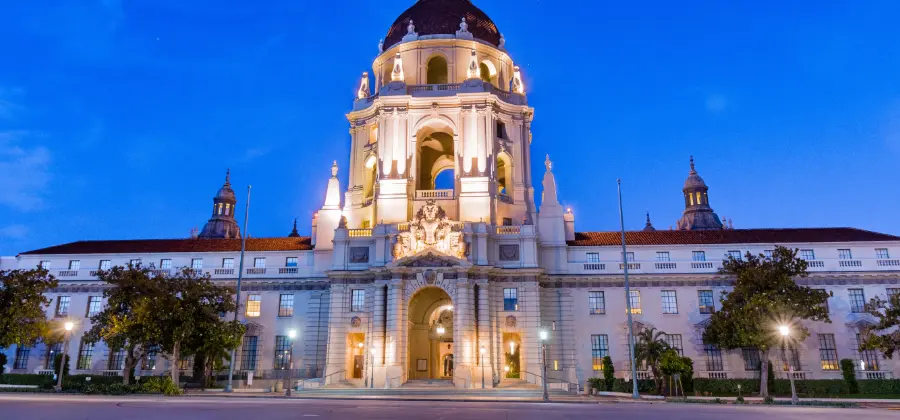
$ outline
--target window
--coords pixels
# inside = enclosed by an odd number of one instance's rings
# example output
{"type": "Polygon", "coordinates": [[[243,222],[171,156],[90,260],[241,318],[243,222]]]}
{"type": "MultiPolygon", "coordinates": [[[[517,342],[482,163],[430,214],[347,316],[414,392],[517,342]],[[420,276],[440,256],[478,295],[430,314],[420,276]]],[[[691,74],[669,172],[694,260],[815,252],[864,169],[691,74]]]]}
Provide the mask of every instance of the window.
{"type": "Polygon", "coordinates": [[[879,362],[876,350],[865,350],[860,347],[862,343],[860,334],[856,334],[857,345],[859,356],[859,366],[860,370],[867,371],[879,371],[879,362]]]}
{"type": "Polygon", "coordinates": [[[101,260],[99,264],[99,270],[104,270],[102,271],[110,270],[111,266],[111,260],[101,260]]]}
{"type": "Polygon", "coordinates": [[[291,339],[287,336],[276,336],[275,341],[275,354],[274,369],[287,369],[291,367],[291,360],[292,356],[290,351],[291,345],[291,339]]]}
{"type": "Polygon", "coordinates": [[[233,269],[234,267],[234,258],[223,258],[222,263],[222,268],[227,269],[233,269]]]}
{"type": "Polygon", "coordinates": [[[498,138],[505,139],[507,138],[505,125],[504,122],[497,120],[496,123],[496,135],[498,138]]]}
{"type": "Polygon", "coordinates": [[[839,370],[835,339],[833,334],[819,334],[818,336],[820,355],[822,370],[839,370]]]}
{"type": "Polygon", "coordinates": [[[504,304],[504,311],[518,311],[517,296],[517,288],[503,288],[504,304]]]}
{"type": "Polygon", "coordinates": [[[55,315],[57,317],[64,317],[68,316],[68,312],[70,301],[70,296],[59,296],[57,302],[56,310],[55,315]]]}
{"type": "Polygon", "coordinates": [[[179,370],[192,370],[193,359],[193,355],[183,355],[179,357],[178,365],[179,363],[179,370]]]}
{"type": "Polygon", "coordinates": [[[351,292],[351,312],[361,312],[364,310],[365,298],[365,290],[361,289],[353,289],[351,292]]]}
{"type": "Polygon", "coordinates": [[[808,261],[815,260],[815,255],[814,250],[810,249],[801,249],[800,252],[800,258],[801,258],[808,261]]]}
{"type": "Polygon", "coordinates": [[[737,260],[741,260],[742,258],[741,251],[737,250],[730,250],[727,255],[737,260]]]}
{"type": "Polygon", "coordinates": [[[791,345],[787,348],[782,348],[780,352],[781,356],[782,366],[784,371],[790,371],[791,367],[795,371],[800,371],[802,366],[800,362],[799,351],[794,345],[791,345]]]}
{"type": "Polygon", "coordinates": [[[591,315],[600,314],[605,314],[605,296],[603,291],[589,291],[589,301],[590,313],[591,315]]]}
{"type": "Polygon", "coordinates": [[[265,268],[265,261],[266,261],[265,257],[260,257],[258,258],[254,258],[254,268],[265,268]]]}
{"type": "Polygon", "coordinates": [[[706,261],[705,255],[705,251],[692,251],[692,261],[697,262],[702,262],[706,261]]]}
{"type": "Polygon", "coordinates": [[[662,305],[662,309],[664,314],[678,314],[677,304],[677,300],[676,291],[672,290],[663,290],[661,293],[662,305]]]}
{"type": "Polygon", "coordinates": [[[635,257],[634,252],[626,252],[625,255],[626,258],[624,259],[628,262],[632,262],[635,261],[635,257]]]}
{"type": "Polygon", "coordinates": [[[600,371],[603,367],[603,358],[610,355],[609,354],[608,336],[604,334],[605,335],[591,335],[592,351],[592,365],[594,371],[600,371]]]}
{"type": "Polygon", "coordinates": [[[170,259],[161,259],[160,262],[160,269],[170,269],[172,266],[172,260],[170,259]]]}
{"type": "Polygon", "coordinates": [[[773,255],[774,250],[764,250],[764,253],[765,257],[770,259],[774,256],[773,255]]]}
{"type": "Polygon", "coordinates": [[[13,369],[27,369],[27,365],[30,352],[30,348],[19,345],[16,351],[13,369]]]}
{"type": "Polygon", "coordinates": [[[160,349],[159,345],[154,345],[147,349],[146,354],[141,363],[141,370],[154,370],[156,366],[156,359],[160,349]]]}
{"type": "Polygon", "coordinates": [[[55,356],[61,352],[63,347],[63,343],[53,343],[55,344],[49,345],[45,348],[45,352],[43,356],[43,365],[42,365],[44,369],[53,369],[54,360],[55,356]]]}
{"type": "Polygon", "coordinates": [[[94,347],[94,343],[88,341],[82,338],[79,348],[79,352],[77,362],[76,369],[81,370],[87,370],[91,369],[92,362],[92,358],[94,347]]]}
{"type": "Polygon", "coordinates": [[[121,370],[124,368],[125,350],[123,349],[118,349],[114,351],[110,351],[109,356],[107,370],[121,370]]]}
{"type": "Polygon", "coordinates": [[[41,260],[38,266],[43,269],[50,270],[51,268],[51,261],[47,260],[41,260]]]}
{"type": "Polygon", "coordinates": [[[80,269],[80,260],[70,260],[69,263],[68,269],[74,271],[76,271],[80,269]]]}
{"type": "Polygon", "coordinates": [[[850,304],[851,308],[851,312],[856,313],[865,313],[865,297],[863,289],[849,289],[850,304]]]}
{"type": "Polygon", "coordinates": [[[839,259],[846,259],[844,260],[852,259],[852,254],[850,249],[838,249],[838,255],[839,259]]]}
{"type": "Polygon", "coordinates": [[[705,347],[707,371],[724,371],[723,360],[721,350],[716,346],[707,344],[705,347]]]}
{"type": "Polygon", "coordinates": [[[287,257],[286,259],[285,266],[288,267],[297,267],[298,265],[298,258],[296,257],[287,257]]]}
{"type": "Polygon", "coordinates": [[[94,316],[98,314],[102,311],[102,296],[89,296],[86,315],[89,318],[94,316]]]}
{"type": "Polygon", "coordinates": [[[586,253],[586,261],[589,263],[598,263],[600,262],[600,258],[599,253],[593,252],[588,252],[590,253],[586,253]]]}
{"type": "Polygon", "coordinates": [[[241,370],[250,371],[257,369],[258,337],[256,336],[245,336],[242,344],[241,357],[241,370]]]}
{"type": "Polygon", "coordinates": [[[513,225],[512,220],[511,218],[505,217],[502,220],[502,226],[511,226],[513,225]]]}
{"type": "Polygon", "coordinates": [[[630,290],[629,296],[629,300],[631,308],[631,314],[642,314],[641,304],[640,291],[634,290],[630,290]]]}
{"type": "Polygon", "coordinates": [[[294,294],[281,294],[279,300],[279,308],[278,317],[289,317],[293,315],[294,305],[294,294]]]}
{"type": "Polygon", "coordinates": [[[742,348],[742,357],[744,361],[744,367],[745,371],[758,371],[761,365],[760,362],[760,356],[758,348],[748,347],[746,348],[742,348]]]}
{"type": "Polygon", "coordinates": [[[200,258],[196,258],[191,260],[191,268],[194,270],[202,270],[203,266],[203,260],[200,258]]]}
{"type": "Polygon", "coordinates": [[[714,301],[713,294],[712,290],[698,290],[698,301],[699,312],[702,314],[711,314],[715,311],[714,306],[714,301]]]}
{"type": "Polygon", "coordinates": [[[247,317],[259,317],[261,312],[261,294],[250,294],[247,299],[247,303],[246,314],[247,317]]]}
{"type": "Polygon", "coordinates": [[[137,266],[141,265],[141,259],[131,259],[129,263],[129,264],[133,266],[137,266]]]}
{"type": "Polygon", "coordinates": [[[683,351],[682,334],[665,334],[664,338],[669,347],[677,351],[679,355],[683,355],[683,351]]]}
{"type": "Polygon", "coordinates": [[[876,258],[881,259],[889,259],[890,257],[889,252],[887,248],[876,248],[875,250],[876,256],[876,258]]]}
{"type": "Polygon", "coordinates": [[[660,252],[656,252],[656,261],[659,262],[669,262],[670,260],[670,253],[667,251],[664,251],[660,252]]]}

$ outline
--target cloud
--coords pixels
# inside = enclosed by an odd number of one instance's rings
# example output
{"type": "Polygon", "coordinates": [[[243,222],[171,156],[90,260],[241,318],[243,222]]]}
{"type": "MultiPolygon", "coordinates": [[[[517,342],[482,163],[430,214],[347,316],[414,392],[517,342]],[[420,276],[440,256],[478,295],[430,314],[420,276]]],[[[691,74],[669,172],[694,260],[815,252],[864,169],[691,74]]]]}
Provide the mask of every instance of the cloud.
{"type": "Polygon", "coordinates": [[[11,239],[16,240],[25,239],[30,231],[28,227],[24,225],[19,224],[15,224],[2,227],[0,227],[0,238],[11,239]]]}
{"type": "Polygon", "coordinates": [[[718,113],[723,111],[728,105],[727,99],[724,95],[720,94],[711,94],[707,96],[705,105],[707,110],[712,113],[718,113]]]}
{"type": "Polygon", "coordinates": [[[51,177],[49,169],[51,158],[51,152],[46,147],[34,144],[41,136],[26,130],[0,130],[0,205],[5,205],[21,211],[29,211],[39,209],[45,205],[43,197],[51,177]],[[24,143],[30,146],[19,146],[24,143]]]}
{"type": "Polygon", "coordinates": [[[255,148],[251,148],[246,150],[243,157],[240,160],[244,162],[248,162],[260,157],[267,155],[271,150],[268,148],[262,148],[259,147],[255,148]]]}

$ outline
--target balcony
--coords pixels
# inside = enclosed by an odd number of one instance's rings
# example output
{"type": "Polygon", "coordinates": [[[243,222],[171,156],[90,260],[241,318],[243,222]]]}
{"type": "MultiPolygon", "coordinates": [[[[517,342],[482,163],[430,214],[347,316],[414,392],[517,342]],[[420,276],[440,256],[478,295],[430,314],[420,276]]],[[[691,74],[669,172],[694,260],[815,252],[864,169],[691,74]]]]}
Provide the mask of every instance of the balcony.
{"type": "Polygon", "coordinates": [[[879,371],[857,371],[857,378],[860,379],[871,380],[875,379],[878,380],[893,379],[893,376],[891,372],[879,371]]]}
{"type": "Polygon", "coordinates": [[[216,268],[218,269],[214,269],[214,275],[234,275],[236,269],[232,268],[216,268]]]}
{"type": "Polygon", "coordinates": [[[262,275],[266,274],[266,268],[262,267],[256,267],[254,268],[247,268],[246,270],[246,274],[249,275],[262,275]]]}
{"type": "Polygon", "coordinates": [[[810,260],[812,261],[807,261],[808,265],[808,268],[824,268],[824,261],[814,260],[810,260]]]}
{"type": "Polygon", "coordinates": [[[61,270],[60,272],[59,270],[57,277],[74,277],[78,276],[78,271],[76,270],[61,270]]]}
{"type": "Polygon", "coordinates": [[[584,263],[583,268],[586,271],[600,271],[605,270],[605,264],[597,263],[584,263]]]}
{"type": "Polygon", "coordinates": [[[298,268],[296,267],[284,267],[278,269],[278,274],[297,274],[298,272],[298,268]]]}
{"type": "Polygon", "coordinates": [[[365,228],[361,229],[348,229],[348,236],[352,238],[371,237],[373,233],[373,230],[369,228],[365,228]]]}
{"type": "Polygon", "coordinates": [[[150,270],[150,274],[153,276],[166,276],[170,274],[172,270],[168,269],[157,269],[153,270],[150,270]]]}
{"type": "Polygon", "coordinates": [[[453,83],[451,84],[437,84],[415,85],[409,85],[407,88],[407,93],[413,96],[444,96],[449,93],[452,94],[460,91],[461,83],[453,83]]]}
{"type": "Polygon", "coordinates": [[[658,270],[672,270],[677,269],[677,263],[665,262],[657,262],[654,267],[658,270]]]}
{"type": "Polygon", "coordinates": [[[415,200],[450,200],[454,199],[454,189],[443,189],[441,190],[416,190],[415,200]]]}
{"type": "Polygon", "coordinates": [[[497,226],[496,231],[496,235],[517,235],[521,233],[521,226],[497,226]]]}
{"type": "Polygon", "coordinates": [[[900,260],[894,259],[892,260],[877,260],[877,266],[880,267],[900,267],[900,260]]]}
{"type": "Polygon", "coordinates": [[[839,263],[839,267],[844,268],[857,268],[862,267],[862,262],[858,260],[840,260],[839,263]]]}
{"type": "Polygon", "coordinates": [[[713,263],[711,262],[692,262],[691,264],[691,268],[696,269],[712,269],[713,267],[713,263]]]}
{"type": "MultiPolygon", "coordinates": [[[[641,268],[641,264],[639,263],[628,263],[627,267],[629,271],[630,270],[640,270],[641,268]]],[[[624,270],[625,266],[624,264],[620,263],[619,266],[619,270],[624,270]]]]}

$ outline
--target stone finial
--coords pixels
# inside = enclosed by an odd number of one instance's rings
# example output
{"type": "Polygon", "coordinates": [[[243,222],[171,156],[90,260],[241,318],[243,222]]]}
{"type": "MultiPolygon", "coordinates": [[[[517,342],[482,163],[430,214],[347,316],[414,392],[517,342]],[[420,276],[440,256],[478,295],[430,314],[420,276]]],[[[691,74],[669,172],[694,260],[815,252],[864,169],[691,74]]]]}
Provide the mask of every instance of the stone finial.
{"type": "Polygon", "coordinates": [[[414,23],[412,19],[410,19],[407,27],[408,31],[408,34],[415,34],[415,27],[414,23]]]}
{"type": "Polygon", "coordinates": [[[467,79],[480,79],[480,68],[478,62],[476,51],[472,48],[471,52],[469,65],[467,69],[467,79]]]}
{"type": "Polygon", "coordinates": [[[347,229],[348,222],[346,216],[342,215],[340,218],[338,226],[338,228],[343,229],[347,229]]]}
{"type": "Polygon", "coordinates": [[[646,223],[644,228],[643,231],[653,231],[657,230],[653,227],[650,217],[650,215],[649,210],[646,214],[646,223]]]}
{"type": "Polygon", "coordinates": [[[379,53],[383,53],[384,51],[384,40],[382,39],[380,39],[378,43],[378,49],[379,53]]]}
{"type": "Polygon", "coordinates": [[[336,178],[337,172],[338,174],[338,166],[336,160],[334,160],[331,169],[332,178],[336,178]]]}
{"type": "Polygon", "coordinates": [[[402,63],[402,59],[399,52],[395,54],[393,70],[391,76],[391,81],[404,81],[405,79],[402,63]]]}
{"type": "Polygon", "coordinates": [[[225,185],[230,185],[230,168],[227,168],[226,172],[225,185]]]}
{"type": "Polygon", "coordinates": [[[300,236],[298,231],[297,228],[297,219],[296,216],[293,220],[293,228],[288,237],[298,237],[300,236]]]}
{"type": "Polygon", "coordinates": [[[545,163],[545,167],[547,172],[551,172],[552,170],[552,162],[549,157],[549,154],[546,155],[545,163]]]}
{"type": "Polygon", "coordinates": [[[514,66],[514,72],[512,80],[512,84],[511,88],[512,92],[517,94],[524,95],[525,93],[525,88],[523,83],[521,79],[521,74],[519,66],[514,66]]]}
{"type": "Polygon", "coordinates": [[[694,159],[692,155],[690,157],[690,173],[692,174],[696,174],[694,159]]]}
{"type": "Polygon", "coordinates": [[[362,75],[358,91],[357,92],[357,99],[366,99],[369,95],[369,81],[368,72],[363,72],[362,75]]]}
{"type": "Polygon", "coordinates": [[[462,32],[468,32],[468,25],[466,21],[465,17],[462,17],[461,22],[459,28],[461,33],[462,32]]]}

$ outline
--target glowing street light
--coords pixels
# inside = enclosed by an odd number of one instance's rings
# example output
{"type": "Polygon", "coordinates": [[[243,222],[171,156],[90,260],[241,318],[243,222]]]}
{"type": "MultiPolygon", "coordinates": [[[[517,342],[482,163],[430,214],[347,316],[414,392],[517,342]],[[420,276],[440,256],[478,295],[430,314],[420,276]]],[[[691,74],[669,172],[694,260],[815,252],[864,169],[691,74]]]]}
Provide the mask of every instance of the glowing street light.
{"type": "Polygon", "coordinates": [[[790,334],[790,330],[789,326],[785,325],[780,325],[778,328],[781,335],[785,337],[789,336],[790,334]]]}
{"type": "Polygon", "coordinates": [[[484,377],[485,373],[484,368],[484,356],[486,352],[486,348],[482,345],[479,350],[480,356],[481,356],[480,360],[482,377],[482,389],[485,389],[485,382],[484,377]]]}
{"type": "Polygon", "coordinates": [[[288,336],[290,340],[290,344],[288,370],[288,388],[286,392],[286,396],[289,397],[291,396],[293,385],[292,375],[293,371],[293,357],[294,343],[297,333],[295,329],[289,329],[288,332],[288,336]]]}
{"type": "Polygon", "coordinates": [[[549,397],[547,381],[547,374],[546,351],[546,342],[549,336],[548,332],[544,328],[539,331],[540,342],[541,340],[542,372],[543,394],[543,402],[549,402],[549,397]]]}
{"type": "Polygon", "coordinates": [[[442,323],[439,323],[437,326],[436,331],[441,337],[446,331],[442,323]]]}
{"type": "Polygon", "coordinates": [[[74,328],[74,323],[70,321],[66,321],[63,326],[65,331],[64,349],[61,356],[56,388],[56,392],[61,392],[62,389],[63,369],[66,363],[66,358],[68,357],[68,353],[69,341],[71,332],[74,328]]]}

